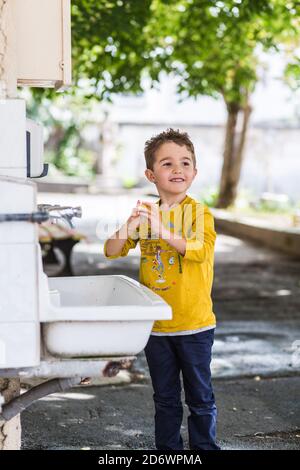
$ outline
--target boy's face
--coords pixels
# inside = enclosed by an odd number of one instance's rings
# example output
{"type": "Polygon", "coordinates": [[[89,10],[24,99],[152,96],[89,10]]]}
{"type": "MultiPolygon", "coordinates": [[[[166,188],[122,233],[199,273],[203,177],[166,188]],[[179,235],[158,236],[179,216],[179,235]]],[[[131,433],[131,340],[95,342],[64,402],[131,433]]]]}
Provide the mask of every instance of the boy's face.
{"type": "Polygon", "coordinates": [[[173,142],[166,142],[160,146],[155,155],[155,162],[153,166],[153,171],[148,169],[144,172],[149,181],[154,182],[159,192],[167,195],[184,194],[190,186],[197,173],[197,170],[194,165],[191,153],[185,145],[179,145],[173,142]]]}

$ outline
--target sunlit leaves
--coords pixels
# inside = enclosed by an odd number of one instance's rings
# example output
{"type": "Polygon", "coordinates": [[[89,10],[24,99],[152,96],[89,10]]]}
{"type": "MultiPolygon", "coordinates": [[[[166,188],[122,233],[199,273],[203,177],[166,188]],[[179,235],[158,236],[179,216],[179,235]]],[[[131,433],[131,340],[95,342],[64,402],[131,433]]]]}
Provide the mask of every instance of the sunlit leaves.
{"type": "Polygon", "coordinates": [[[257,82],[257,67],[258,61],[257,52],[259,48],[278,50],[279,44],[299,34],[299,15],[297,11],[296,2],[286,2],[282,0],[225,0],[221,1],[205,0],[178,0],[170,1],[167,5],[156,0],[157,8],[151,21],[156,34],[153,39],[153,48],[156,44],[160,48],[156,58],[157,63],[165,70],[176,75],[179,79],[178,91],[184,96],[210,95],[216,97],[222,95],[226,102],[234,102],[242,106],[257,82]],[[172,45],[172,52],[164,45],[166,36],[172,45]]]}

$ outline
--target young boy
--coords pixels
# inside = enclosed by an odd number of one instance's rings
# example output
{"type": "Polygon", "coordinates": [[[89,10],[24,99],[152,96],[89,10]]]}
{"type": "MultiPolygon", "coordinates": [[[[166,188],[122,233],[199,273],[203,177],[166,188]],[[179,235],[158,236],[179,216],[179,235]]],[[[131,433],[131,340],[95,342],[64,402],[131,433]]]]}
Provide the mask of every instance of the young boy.
{"type": "Polygon", "coordinates": [[[172,308],[173,320],[155,321],[145,352],[154,391],[155,419],[155,438],[156,448],[160,450],[183,450],[183,442],[180,432],[183,415],[181,393],[180,370],[182,373],[186,404],[189,408],[188,427],[190,450],[220,450],[216,442],[216,417],[217,413],[211,381],[210,362],[216,322],[212,307],[211,292],[213,277],[214,245],[216,236],[213,217],[207,207],[188,196],[186,193],[197,173],[194,147],[187,133],[168,129],[147,141],[145,145],[146,175],[147,179],[155,184],[160,197],[157,203],[138,202],[131,215],[118,232],[105,242],[104,253],[107,258],[114,258],[127,255],[129,249],[134,248],[139,240],[141,249],[140,282],[162,297],[172,308]],[[148,224],[145,230],[145,220],[148,224]]]}

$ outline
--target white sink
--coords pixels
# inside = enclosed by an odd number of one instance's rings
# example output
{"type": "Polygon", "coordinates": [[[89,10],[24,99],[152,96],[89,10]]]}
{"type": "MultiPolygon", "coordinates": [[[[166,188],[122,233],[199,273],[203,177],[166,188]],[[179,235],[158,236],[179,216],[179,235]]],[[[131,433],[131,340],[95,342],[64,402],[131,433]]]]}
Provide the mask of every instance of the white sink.
{"type": "Polygon", "coordinates": [[[41,317],[44,346],[51,355],[62,357],[93,357],[135,355],[144,349],[149,337],[154,321],[172,318],[172,309],[162,298],[140,283],[128,277],[120,275],[102,275],[98,276],[62,277],[48,279],[49,288],[48,299],[41,317]]]}

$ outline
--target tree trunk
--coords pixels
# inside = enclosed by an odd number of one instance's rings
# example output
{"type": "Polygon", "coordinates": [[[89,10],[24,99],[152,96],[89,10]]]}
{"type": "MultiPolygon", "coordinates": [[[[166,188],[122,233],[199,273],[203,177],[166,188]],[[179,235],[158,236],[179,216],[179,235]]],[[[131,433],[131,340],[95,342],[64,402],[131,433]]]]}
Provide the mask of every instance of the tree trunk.
{"type": "MultiPolygon", "coordinates": [[[[21,432],[20,415],[19,415],[7,422],[5,422],[0,419],[0,450],[19,450],[21,446],[21,432]]],[[[4,397],[6,403],[12,399],[20,394],[20,379],[8,379],[0,378],[0,392],[4,397]]]]}
{"type": "Polygon", "coordinates": [[[103,140],[102,123],[99,127],[99,138],[97,143],[96,152],[96,157],[94,165],[94,168],[96,176],[104,174],[103,173],[103,140]]]}
{"type": "Polygon", "coordinates": [[[227,120],[225,140],[223,165],[222,169],[219,195],[216,207],[221,208],[226,208],[233,204],[236,198],[238,185],[240,177],[242,165],[246,136],[251,112],[251,108],[247,101],[246,106],[242,107],[234,103],[227,103],[228,116],[227,120]],[[242,113],[242,127],[239,133],[237,130],[238,118],[242,113]]]}

